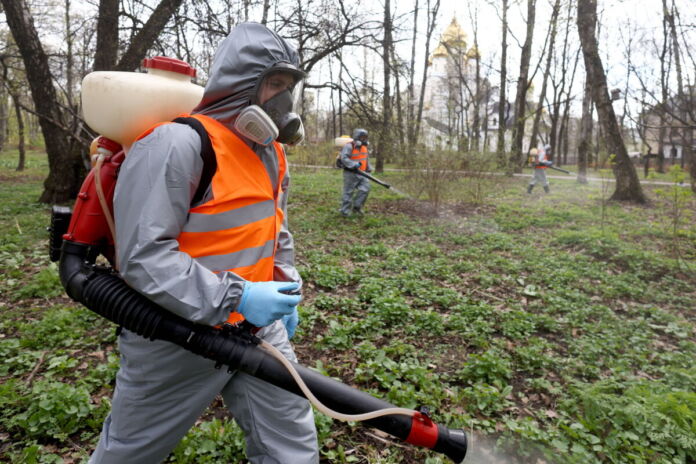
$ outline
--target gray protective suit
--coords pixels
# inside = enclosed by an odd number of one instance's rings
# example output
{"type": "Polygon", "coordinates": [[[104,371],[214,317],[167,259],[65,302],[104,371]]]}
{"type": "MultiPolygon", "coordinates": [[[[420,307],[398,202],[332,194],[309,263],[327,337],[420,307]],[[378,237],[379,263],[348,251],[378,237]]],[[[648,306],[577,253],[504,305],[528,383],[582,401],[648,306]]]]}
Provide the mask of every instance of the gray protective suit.
{"type": "MultiPolygon", "coordinates": [[[[352,212],[361,213],[362,208],[368,197],[371,187],[371,181],[364,177],[354,172],[344,169],[343,172],[343,191],[340,212],[342,215],[347,216],[352,212]]],[[[342,149],[340,155],[341,163],[349,169],[360,165],[361,164],[350,159],[353,149],[352,143],[348,143],[342,149]]],[[[368,158],[368,171],[372,171],[368,158]]]]}
{"type": "Polygon", "coordinates": [[[550,154],[550,150],[548,153],[545,148],[539,151],[534,160],[534,173],[532,178],[528,185],[527,190],[528,193],[531,193],[534,186],[539,183],[543,186],[544,190],[548,193],[550,189],[548,181],[546,174],[546,169],[541,167],[548,165],[548,158],[550,154]]]}
{"type": "MultiPolygon", "coordinates": [[[[318,448],[312,410],[306,400],[243,373],[213,368],[215,363],[168,342],[147,340],[124,329],[119,339],[121,360],[110,414],[105,421],[98,446],[89,462],[97,464],[151,464],[163,461],[219,393],[246,435],[247,455],[251,463],[318,463],[318,448]]],[[[118,261],[122,277],[132,287],[166,309],[192,321],[212,325],[221,324],[237,306],[245,281],[232,272],[214,273],[179,250],[176,238],[187,224],[191,202],[201,176],[202,168],[200,137],[189,126],[168,123],[157,128],[149,135],[133,145],[121,169],[114,199],[118,261]]],[[[259,73],[281,61],[298,65],[298,55],[283,39],[260,24],[247,23],[237,26],[218,48],[202,101],[195,111],[210,116],[231,128],[237,114],[247,106],[259,73]]],[[[302,281],[294,266],[293,240],[285,222],[281,230],[275,261],[275,280],[302,281]]],[[[284,326],[280,320],[258,332],[260,337],[280,349],[289,360],[296,360],[284,326]]],[[[265,147],[248,142],[265,166],[273,185],[278,185],[278,161],[273,146],[265,147]]],[[[279,200],[284,211],[287,204],[286,194],[279,200]]],[[[286,193],[289,181],[286,175],[282,185],[286,193]]],[[[204,202],[212,197],[210,189],[204,202]]]]}

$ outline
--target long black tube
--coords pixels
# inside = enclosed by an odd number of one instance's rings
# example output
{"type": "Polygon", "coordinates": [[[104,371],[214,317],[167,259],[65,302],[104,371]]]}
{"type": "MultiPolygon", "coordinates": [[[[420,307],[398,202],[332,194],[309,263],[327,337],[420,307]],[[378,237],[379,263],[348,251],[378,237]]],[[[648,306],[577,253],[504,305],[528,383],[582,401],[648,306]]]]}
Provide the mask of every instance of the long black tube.
{"type": "MultiPolygon", "coordinates": [[[[247,373],[300,396],[304,396],[299,387],[282,363],[257,346],[258,339],[247,333],[231,334],[223,330],[193,323],[159,307],[132,289],[119,277],[108,271],[101,271],[85,264],[89,247],[64,241],[60,267],[61,279],[69,295],[103,317],[145,338],[169,341],[216,362],[247,373]]],[[[395,406],[327,377],[298,364],[292,363],[308,387],[321,402],[333,409],[346,414],[357,414],[395,406]]],[[[462,430],[451,430],[436,424],[437,430],[437,441],[426,446],[444,454],[456,462],[463,461],[467,448],[467,437],[462,430]]],[[[413,436],[414,418],[402,415],[388,415],[364,421],[370,426],[407,441],[413,436]]]]}
{"type": "Polygon", "coordinates": [[[564,169],[553,166],[548,166],[548,168],[561,172],[568,174],[573,174],[572,172],[564,169]]]}
{"type": "Polygon", "coordinates": [[[391,185],[375,177],[364,171],[357,169],[358,170],[351,171],[364,177],[390,190],[391,186],[391,185]]]}

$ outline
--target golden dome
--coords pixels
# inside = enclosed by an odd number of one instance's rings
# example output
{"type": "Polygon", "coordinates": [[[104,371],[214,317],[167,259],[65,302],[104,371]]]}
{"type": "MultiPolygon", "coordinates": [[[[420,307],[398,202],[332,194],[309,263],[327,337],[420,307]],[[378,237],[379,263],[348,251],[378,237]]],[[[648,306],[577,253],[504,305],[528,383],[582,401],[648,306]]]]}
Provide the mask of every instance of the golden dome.
{"type": "Polygon", "coordinates": [[[451,47],[455,47],[462,48],[466,47],[466,41],[467,37],[465,33],[457,21],[455,16],[445,31],[442,35],[441,40],[441,44],[445,44],[451,47]]]}
{"type": "Polygon", "coordinates": [[[445,57],[445,58],[449,56],[448,49],[453,50],[463,50],[466,46],[466,34],[460,26],[455,17],[453,17],[452,21],[441,36],[440,41],[438,45],[432,54],[429,59],[429,64],[432,64],[433,58],[445,57]]]}
{"type": "Polygon", "coordinates": [[[432,57],[447,57],[448,55],[447,49],[443,43],[441,42],[437,47],[434,52],[433,51],[432,57]]]}

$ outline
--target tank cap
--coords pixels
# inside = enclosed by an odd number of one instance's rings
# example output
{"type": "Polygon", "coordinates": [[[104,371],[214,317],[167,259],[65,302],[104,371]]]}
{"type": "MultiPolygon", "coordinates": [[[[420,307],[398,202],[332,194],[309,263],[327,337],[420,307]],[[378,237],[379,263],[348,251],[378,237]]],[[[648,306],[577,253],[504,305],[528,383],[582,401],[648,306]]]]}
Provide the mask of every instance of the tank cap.
{"type": "Polygon", "coordinates": [[[161,56],[155,56],[155,57],[143,59],[142,66],[145,68],[150,68],[164,70],[186,75],[193,77],[196,77],[197,70],[184,61],[173,58],[161,56]]]}
{"type": "Polygon", "coordinates": [[[103,148],[114,153],[116,153],[122,149],[121,145],[119,143],[112,140],[104,136],[100,136],[97,140],[97,145],[99,148],[103,148]]]}

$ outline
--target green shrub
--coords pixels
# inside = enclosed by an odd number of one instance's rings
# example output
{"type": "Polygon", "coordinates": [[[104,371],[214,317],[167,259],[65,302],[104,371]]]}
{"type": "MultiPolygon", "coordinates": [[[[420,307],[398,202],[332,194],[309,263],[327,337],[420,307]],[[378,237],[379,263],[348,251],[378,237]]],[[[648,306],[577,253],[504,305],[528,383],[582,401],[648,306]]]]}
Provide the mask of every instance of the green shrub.
{"type": "Polygon", "coordinates": [[[511,362],[506,354],[497,348],[493,348],[481,354],[473,354],[468,357],[465,364],[456,374],[456,378],[470,384],[481,382],[481,383],[502,385],[506,385],[512,374],[511,362]]]}
{"type": "Polygon", "coordinates": [[[83,421],[90,416],[95,408],[91,401],[90,392],[84,387],[71,385],[50,380],[41,380],[35,382],[29,395],[24,398],[21,405],[21,409],[9,422],[10,426],[21,430],[26,436],[34,438],[48,438],[64,439],[69,435],[74,433],[84,426],[83,421]]]}
{"type": "Polygon", "coordinates": [[[245,446],[244,433],[233,420],[225,421],[216,418],[210,421],[203,422],[192,428],[180,442],[168,458],[167,462],[173,462],[179,464],[193,464],[206,463],[213,464],[225,462],[231,463],[236,462],[242,462],[245,458],[245,446]]]}
{"type": "Polygon", "coordinates": [[[561,407],[569,414],[577,417],[579,425],[574,428],[584,430],[588,435],[578,437],[590,448],[609,458],[611,462],[656,462],[681,463],[688,462],[689,457],[696,456],[696,392],[671,391],[659,383],[644,381],[622,384],[612,380],[605,380],[592,385],[578,385],[579,401],[564,401],[561,407]]]}
{"type": "Polygon", "coordinates": [[[50,299],[64,294],[65,292],[60,281],[58,274],[56,263],[50,263],[48,266],[42,269],[36,274],[32,278],[30,282],[14,291],[13,295],[15,299],[38,298],[50,299]]]}

